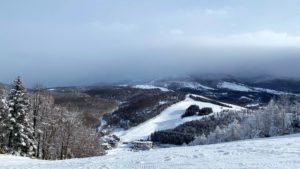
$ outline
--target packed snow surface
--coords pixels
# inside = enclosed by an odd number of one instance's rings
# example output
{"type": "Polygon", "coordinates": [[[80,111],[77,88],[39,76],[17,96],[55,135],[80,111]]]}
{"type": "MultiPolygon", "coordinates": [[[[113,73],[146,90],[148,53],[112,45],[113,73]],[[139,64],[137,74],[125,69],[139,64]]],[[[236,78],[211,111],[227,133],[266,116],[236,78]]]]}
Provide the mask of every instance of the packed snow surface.
{"type": "Polygon", "coordinates": [[[261,88],[255,87],[249,87],[243,84],[234,83],[230,82],[220,82],[217,86],[218,88],[227,89],[235,91],[248,92],[264,92],[272,94],[281,95],[287,94],[290,95],[295,95],[297,94],[290,93],[279,91],[274,90],[270,89],[261,88]]]}
{"type": "Polygon", "coordinates": [[[290,93],[279,91],[268,89],[263,88],[259,88],[255,87],[254,90],[257,91],[269,93],[279,95],[283,95],[287,94],[291,95],[295,95],[297,94],[290,93]]]}
{"type": "Polygon", "coordinates": [[[249,92],[253,91],[252,89],[242,84],[233,83],[229,82],[222,82],[218,84],[218,88],[223,88],[236,91],[249,92]]]}
{"type": "MultiPolygon", "coordinates": [[[[114,133],[119,137],[120,137],[122,141],[128,142],[143,139],[147,139],[153,132],[161,130],[170,129],[174,128],[186,122],[194,120],[198,120],[202,118],[201,116],[195,116],[187,117],[182,119],[181,117],[189,106],[193,105],[197,105],[201,108],[206,107],[210,107],[212,108],[214,113],[221,112],[219,111],[226,110],[239,110],[242,108],[238,106],[227,104],[233,108],[228,108],[209,103],[204,102],[196,101],[192,99],[188,95],[185,100],[177,103],[171,106],[162,112],[157,116],[137,126],[125,131],[121,131],[114,133]]],[[[202,96],[199,96],[195,95],[195,96],[200,97],[202,96]]]]}
{"type": "MultiPolygon", "coordinates": [[[[160,84],[157,84],[160,86],[169,87],[174,85],[180,88],[187,88],[197,90],[214,90],[213,88],[203,85],[197,82],[185,81],[168,81],[168,82],[160,84]]],[[[156,83],[154,82],[153,82],[154,84],[156,83]]]]}
{"type": "Polygon", "coordinates": [[[107,155],[106,156],[81,159],[76,159],[60,161],[50,161],[34,160],[26,158],[0,155],[0,169],[203,169],[285,169],[295,169],[300,168],[300,135],[292,135],[287,137],[280,137],[264,139],[250,140],[219,144],[189,147],[179,147],[163,149],[155,149],[150,151],[138,152],[133,152],[129,151],[125,152],[120,151],[119,153],[107,155]]]}
{"type": "Polygon", "coordinates": [[[175,81],[172,83],[176,83],[180,85],[181,85],[182,88],[188,88],[197,90],[198,89],[210,90],[214,90],[213,88],[206,86],[196,82],[183,82],[175,81]]]}
{"type": "Polygon", "coordinates": [[[159,87],[152,85],[136,85],[134,86],[133,87],[133,88],[142,89],[148,90],[151,89],[159,89],[163,92],[171,91],[169,89],[161,87],[159,87]]]}

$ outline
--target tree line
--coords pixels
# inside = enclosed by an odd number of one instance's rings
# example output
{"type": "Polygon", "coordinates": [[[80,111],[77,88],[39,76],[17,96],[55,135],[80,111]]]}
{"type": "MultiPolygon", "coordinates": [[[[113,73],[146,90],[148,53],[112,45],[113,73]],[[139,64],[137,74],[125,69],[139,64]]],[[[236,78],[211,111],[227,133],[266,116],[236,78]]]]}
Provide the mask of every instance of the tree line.
{"type": "Polygon", "coordinates": [[[272,99],[266,107],[255,110],[244,109],[240,111],[224,111],[210,115],[199,120],[187,122],[173,129],[157,131],[152,134],[150,139],[155,142],[166,144],[173,144],[180,145],[185,144],[194,145],[211,144],[239,140],[270,137],[291,134],[300,132],[300,101],[298,97],[286,95],[282,95],[272,99]]]}
{"type": "Polygon", "coordinates": [[[261,138],[286,135],[300,132],[300,120],[299,116],[300,112],[300,102],[287,95],[283,95],[276,99],[272,99],[268,105],[265,108],[257,110],[244,110],[240,112],[231,112],[235,118],[230,124],[225,127],[223,126],[218,126],[212,131],[208,134],[203,134],[195,138],[193,142],[190,143],[190,145],[195,145],[210,144],[240,140],[257,138],[261,138]]]}
{"type": "Polygon", "coordinates": [[[83,125],[82,118],[79,112],[66,110],[68,109],[61,106],[55,105],[54,98],[50,93],[43,89],[43,87],[39,85],[34,88],[31,92],[27,92],[20,77],[18,77],[14,82],[9,92],[2,94],[0,102],[0,153],[4,153],[21,156],[33,157],[47,160],[51,160],[86,157],[101,155],[103,151],[100,140],[101,134],[96,132],[96,129],[83,125]]]}

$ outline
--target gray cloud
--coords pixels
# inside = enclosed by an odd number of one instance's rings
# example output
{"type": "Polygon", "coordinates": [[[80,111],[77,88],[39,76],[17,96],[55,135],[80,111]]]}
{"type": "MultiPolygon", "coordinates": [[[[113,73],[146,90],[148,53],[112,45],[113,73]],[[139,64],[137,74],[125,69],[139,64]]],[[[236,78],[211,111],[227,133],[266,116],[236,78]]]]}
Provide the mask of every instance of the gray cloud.
{"type": "Polygon", "coordinates": [[[250,1],[245,2],[229,1],[221,1],[215,2],[194,0],[184,1],[175,1],[171,0],[161,1],[156,0],[152,1],[134,0],[112,2],[103,0],[97,1],[39,1],[31,0],[24,2],[13,3],[14,1],[0,2],[0,81],[9,83],[17,75],[23,75],[28,85],[38,82],[51,86],[66,85],[91,84],[97,82],[108,82],[135,79],[148,79],[174,75],[185,75],[191,73],[223,73],[247,75],[252,74],[271,74],[281,76],[300,77],[296,72],[300,71],[298,67],[300,50],[300,40],[298,19],[300,2],[292,1],[250,1]]]}

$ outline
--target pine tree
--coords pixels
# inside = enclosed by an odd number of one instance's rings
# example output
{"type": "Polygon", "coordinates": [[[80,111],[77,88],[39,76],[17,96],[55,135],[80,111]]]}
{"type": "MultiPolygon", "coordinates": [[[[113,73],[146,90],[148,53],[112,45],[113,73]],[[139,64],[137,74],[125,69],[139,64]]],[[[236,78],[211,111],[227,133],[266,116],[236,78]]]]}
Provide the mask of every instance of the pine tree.
{"type": "Polygon", "coordinates": [[[33,135],[34,131],[32,122],[29,118],[29,101],[26,95],[26,92],[22,81],[19,76],[14,82],[13,87],[10,92],[9,97],[9,109],[8,114],[9,120],[8,127],[9,131],[8,142],[8,149],[11,154],[25,156],[33,156],[36,148],[36,143],[33,135]]]}
{"type": "Polygon", "coordinates": [[[8,114],[8,107],[6,99],[2,98],[0,98],[0,149],[4,150],[6,147],[7,139],[8,129],[7,131],[8,114]]]}

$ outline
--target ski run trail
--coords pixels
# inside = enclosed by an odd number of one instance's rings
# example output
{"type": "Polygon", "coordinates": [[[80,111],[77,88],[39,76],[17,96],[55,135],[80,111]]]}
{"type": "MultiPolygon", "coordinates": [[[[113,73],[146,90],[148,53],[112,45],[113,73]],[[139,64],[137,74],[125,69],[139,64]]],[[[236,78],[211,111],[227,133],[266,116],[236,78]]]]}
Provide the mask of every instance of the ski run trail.
{"type": "MultiPolygon", "coordinates": [[[[182,119],[181,117],[184,113],[187,108],[192,105],[197,105],[201,108],[208,107],[212,108],[214,113],[217,113],[222,111],[223,110],[240,110],[243,108],[241,107],[224,103],[225,104],[232,107],[232,108],[223,107],[221,106],[210,103],[204,102],[196,101],[192,99],[187,95],[185,100],[184,100],[172,105],[166,109],[157,116],[137,126],[125,131],[119,131],[115,133],[118,137],[120,137],[122,141],[127,142],[134,141],[142,139],[147,139],[153,132],[162,130],[171,129],[172,129],[186,122],[196,120],[203,118],[203,116],[195,116],[187,117],[182,119]]],[[[201,97],[205,99],[209,99],[198,95],[194,95],[194,96],[201,97]]]]}
{"type": "Polygon", "coordinates": [[[291,135],[284,137],[279,137],[264,139],[248,140],[210,145],[187,147],[179,147],[160,149],[156,149],[148,151],[138,152],[124,151],[117,153],[113,153],[105,156],[81,159],[75,159],[59,161],[49,161],[35,160],[27,158],[10,156],[4,155],[0,155],[0,168],[3,169],[296,169],[300,168],[300,135],[291,135]]]}

